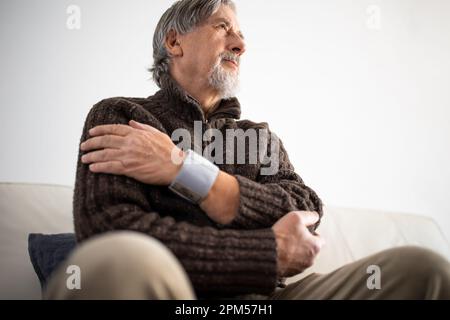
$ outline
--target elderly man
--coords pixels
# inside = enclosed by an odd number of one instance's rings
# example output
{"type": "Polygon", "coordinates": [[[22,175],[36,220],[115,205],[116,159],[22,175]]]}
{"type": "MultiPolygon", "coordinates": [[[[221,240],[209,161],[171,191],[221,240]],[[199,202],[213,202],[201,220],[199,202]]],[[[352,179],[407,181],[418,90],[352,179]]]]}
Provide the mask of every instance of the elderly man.
{"type": "Polygon", "coordinates": [[[245,51],[244,37],[239,28],[234,4],[228,0],[183,0],[177,2],[164,13],[155,31],[153,77],[162,90],[148,98],[114,98],[101,101],[88,114],[81,142],[74,198],[74,221],[79,247],[53,277],[45,295],[51,299],[174,299],[252,297],[277,299],[384,298],[450,298],[448,261],[427,250],[411,247],[388,250],[348,265],[326,275],[314,274],[286,287],[282,279],[300,273],[311,266],[323,243],[322,238],[315,232],[322,214],[322,204],[315,192],[307,186],[295,172],[282,143],[268,131],[266,124],[240,120],[240,105],[235,96],[241,58],[245,51]],[[368,289],[366,268],[370,265],[378,265],[383,273],[383,285],[375,290],[368,289]],[[80,287],[74,289],[66,287],[67,265],[77,265],[81,271],[80,287]],[[244,135],[244,148],[234,145],[237,135],[228,135],[236,131],[244,135]],[[226,156],[227,162],[217,161],[219,156],[226,156]],[[212,135],[217,143],[211,149],[212,135]],[[175,145],[182,135],[184,141],[175,145]],[[269,166],[277,170],[264,171],[269,166]]]}

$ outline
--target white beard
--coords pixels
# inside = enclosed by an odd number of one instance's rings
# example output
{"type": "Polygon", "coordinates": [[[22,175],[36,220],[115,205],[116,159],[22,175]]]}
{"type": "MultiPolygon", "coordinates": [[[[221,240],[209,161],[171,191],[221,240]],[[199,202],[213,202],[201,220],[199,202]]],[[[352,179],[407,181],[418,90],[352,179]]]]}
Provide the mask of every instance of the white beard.
{"type": "Polygon", "coordinates": [[[239,88],[239,74],[240,73],[226,70],[221,64],[223,59],[219,59],[218,63],[214,66],[212,71],[209,77],[209,83],[214,89],[218,90],[220,94],[222,99],[227,99],[231,98],[235,96],[239,88]]]}

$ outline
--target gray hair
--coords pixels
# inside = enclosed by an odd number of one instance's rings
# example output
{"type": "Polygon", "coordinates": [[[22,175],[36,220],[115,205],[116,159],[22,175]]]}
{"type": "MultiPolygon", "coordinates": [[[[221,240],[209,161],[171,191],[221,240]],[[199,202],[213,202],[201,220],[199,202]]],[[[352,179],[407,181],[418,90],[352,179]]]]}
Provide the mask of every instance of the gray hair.
{"type": "Polygon", "coordinates": [[[153,78],[157,85],[161,88],[161,77],[165,74],[169,74],[170,56],[166,49],[165,44],[166,37],[169,31],[173,30],[182,35],[191,32],[197,26],[203,22],[216,12],[221,5],[227,5],[231,7],[235,10],[235,6],[232,0],[181,0],[174,3],[163,15],[160,19],[155,31],[153,41],[153,51],[154,65],[148,70],[153,73],[153,78]]]}

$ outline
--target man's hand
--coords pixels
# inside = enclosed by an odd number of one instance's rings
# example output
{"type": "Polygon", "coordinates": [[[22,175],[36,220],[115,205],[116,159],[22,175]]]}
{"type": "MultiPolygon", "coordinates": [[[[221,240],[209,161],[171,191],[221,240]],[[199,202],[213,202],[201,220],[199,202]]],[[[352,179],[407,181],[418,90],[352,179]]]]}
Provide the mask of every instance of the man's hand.
{"type": "Polygon", "coordinates": [[[129,126],[125,125],[104,125],[95,127],[88,132],[91,138],[82,143],[80,147],[83,152],[90,152],[82,156],[82,163],[89,164],[89,168],[92,172],[124,175],[133,178],[143,183],[157,185],[169,185],[175,178],[181,168],[182,162],[185,156],[181,149],[177,148],[172,141],[169,136],[150,126],[133,121],[129,121],[129,126]]]}
{"type": "Polygon", "coordinates": [[[279,276],[286,277],[292,276],[302,272],[313,264],[314,260],[324,243],[324,241],[319,235],[311,233],[307,227],[312,226],[318,222],[319,216],[316,212],[304,211],[294,211],[288,213],[275,223],[272,228],[276,236],[277,248],[278,270],[279,276]]]}

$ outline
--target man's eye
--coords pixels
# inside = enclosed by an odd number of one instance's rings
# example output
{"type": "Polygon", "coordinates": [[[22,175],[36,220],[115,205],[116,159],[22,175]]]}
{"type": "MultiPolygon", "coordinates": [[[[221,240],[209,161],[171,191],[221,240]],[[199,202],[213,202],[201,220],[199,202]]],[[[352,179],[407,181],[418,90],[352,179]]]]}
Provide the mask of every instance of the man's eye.
{"type": "Polygon", "coordinates": [[[227,30],[227,25],[225,24],[221,24],[217,27],[222,28],[225,30],[227,30]]]}

